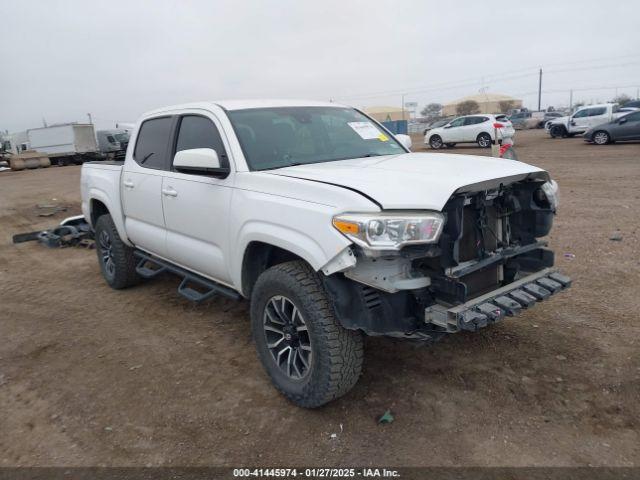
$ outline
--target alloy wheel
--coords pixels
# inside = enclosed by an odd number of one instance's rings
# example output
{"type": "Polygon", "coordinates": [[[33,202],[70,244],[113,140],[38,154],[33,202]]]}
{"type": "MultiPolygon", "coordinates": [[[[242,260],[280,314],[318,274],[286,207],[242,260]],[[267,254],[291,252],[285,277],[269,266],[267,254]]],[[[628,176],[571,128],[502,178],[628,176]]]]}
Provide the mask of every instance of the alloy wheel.
{"type": "Polygon", "coordinates": [[[99,245],[100,249],[101,259],[104,266],[105,270],[110,277],[113,277],[115,274],[115,264],[113,256],[112,243],[108,231],[102,230],[99,235],[98,240],[99,245]]]}
{"type": "Polygon", "coordinates": [[[478,140],[478,144],[483,148],[485,148],[489,147],[491,143],[491,139],[487,136],[484,135],[480,136],[478,140]]]}
{"type": "Polygon", "coordinates": [[[264,309],[263,320],[263,328],[267,346],[275,363],[283,373],[293,380],[300,380],[308,375],[312,361],[312,352],[310,338],[307,326],[301,312],[289,298],[279,295],[271,298],[267,303],[264,309]]]}
{"type": "Polygon", "coordinates": [[[607,143],[608,143],[609,139],[608,133],[604,132],[597,132],[594,136],[594,141],[596,144],[603,145],[607,143]]]}

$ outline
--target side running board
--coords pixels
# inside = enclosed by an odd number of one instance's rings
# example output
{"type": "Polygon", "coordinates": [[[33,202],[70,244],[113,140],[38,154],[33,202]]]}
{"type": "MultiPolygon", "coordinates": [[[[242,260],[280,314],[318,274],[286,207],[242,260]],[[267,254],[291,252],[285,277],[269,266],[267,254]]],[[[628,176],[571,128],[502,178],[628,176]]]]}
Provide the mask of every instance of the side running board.
{"type": "Polygon", "coordinates": [[[155,277],[162,273],[168,272],[183,278],[178,288],[178,293],[189,300],[196,302],[201,302],[216,295],[222,295],[235,300],[239,300],[242,296],[237,292],[230,288],[191,272],[181,267],[138,250],[134,252],[139,261],[135,271],[143,278],[150,279],[155,277]]]}

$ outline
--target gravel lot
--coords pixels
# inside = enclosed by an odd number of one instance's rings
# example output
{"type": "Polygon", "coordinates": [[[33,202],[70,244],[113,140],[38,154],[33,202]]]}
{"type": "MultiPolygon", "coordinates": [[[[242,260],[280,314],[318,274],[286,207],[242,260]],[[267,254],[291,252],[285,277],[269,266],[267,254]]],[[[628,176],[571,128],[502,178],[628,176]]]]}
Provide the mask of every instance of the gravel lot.
{"type": "MultiPolygon", "coordinates": [[[[520,131],[515,138],[519,159],[548,169],[560,184],[561,206],[550,241],[557,254],[557,265],[574,279],[573,289],[525,313],[476,334],[458,334],[430,348],[384,339],[367,339],[364,376],[349,395],[317,411],[300,410],[283,399],[271,386],[256,357],[250,338],[247,303],[219,299],[195,306],[176,294],[178,279],[168,276],[125,291],[113,291],[102,281],[94,251],[77,248],[53,250],[33,243],[11,245],[12,234],[53,226],[63,217],[79,212],[79,166],[0,174],[0,466],[31,465],[224,465],[403,466],[640,465],[640,143],[590,146],[579,138],[552,140],[541,131],[520,131]],[[45,219],[37,215],[36,204],[53,203],[68,205],[70,210],[45,219]],[[378,425],[375,419],[389,408],[396,418],[392,424],[378,425]],[[623,241],[608,240],[619,229],[623,241]]],[[[479,148],[459,147],[449,152],[479,154],[479,148]]]]}

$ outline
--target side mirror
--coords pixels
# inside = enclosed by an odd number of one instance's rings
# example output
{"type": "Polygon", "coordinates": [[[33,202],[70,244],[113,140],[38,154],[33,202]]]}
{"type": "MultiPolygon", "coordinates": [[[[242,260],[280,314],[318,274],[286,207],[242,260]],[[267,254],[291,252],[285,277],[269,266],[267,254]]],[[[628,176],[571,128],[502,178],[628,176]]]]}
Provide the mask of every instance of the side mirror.
{"type": "Polygon", "coordinates": [[[449,129],[447,128],[452,128],[452,125],[451,124],[447,124],[442,128],[449,129]]]}
{"type": "Polygon", "coordinates": [[[179,151],[174,155],[173,166],[176,170],[184,173],[207,174],[224,177],[228,176],[230,170],[221,166],[218,156],[215,150],[208,148],[198,148],[179,151]]]}
{"type": "Polygon", "coordinates": [[[620,118],[618,122],[620,124],[626,123],[627,122],[627,118],[623,117],[624,118],[620,118]]]}
{"type": "Polygon", "coordinates": [[[398,134],[394,136],[404,147],[410,150],[412,146],[412,141],[409,135],[402,134],[398,134]]]}

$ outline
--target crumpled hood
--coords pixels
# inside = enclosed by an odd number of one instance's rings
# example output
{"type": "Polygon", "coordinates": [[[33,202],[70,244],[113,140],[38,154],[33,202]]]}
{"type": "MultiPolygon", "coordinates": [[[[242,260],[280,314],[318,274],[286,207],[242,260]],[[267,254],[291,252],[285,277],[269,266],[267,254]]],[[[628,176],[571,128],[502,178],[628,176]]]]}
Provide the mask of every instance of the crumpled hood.
{"type": "Polygon", "coordinates": [[[475,191],[499,186],[528,178],[548,180],[549,176],[544,170],[521,162],[490,157],[435,153],[408,153],[399,155],[345,160],[281,168],[267,173],[332,184],[354,190],[372,199],[386,209],[418,209],[441,210],[454,192],[475,191]]]}

